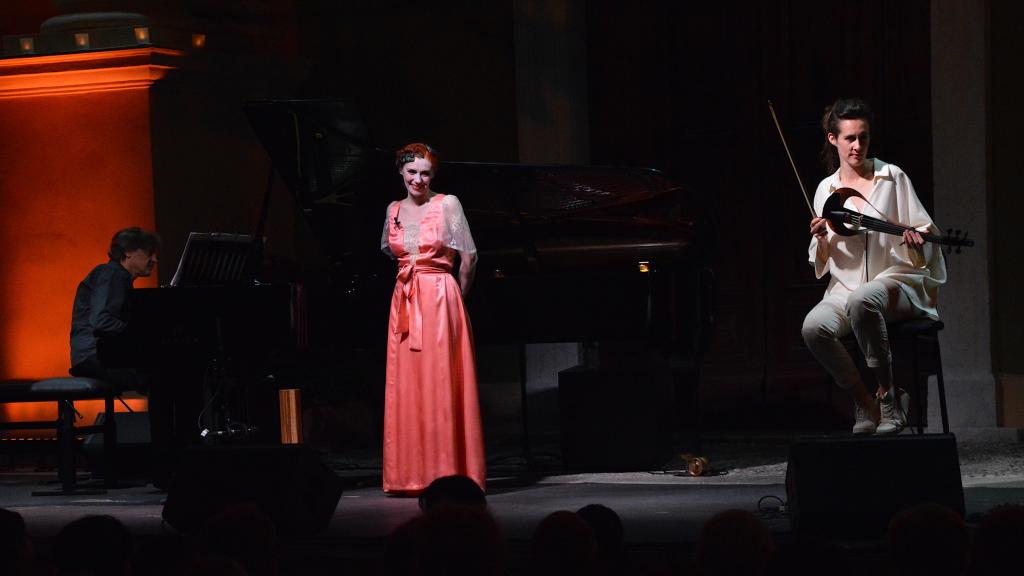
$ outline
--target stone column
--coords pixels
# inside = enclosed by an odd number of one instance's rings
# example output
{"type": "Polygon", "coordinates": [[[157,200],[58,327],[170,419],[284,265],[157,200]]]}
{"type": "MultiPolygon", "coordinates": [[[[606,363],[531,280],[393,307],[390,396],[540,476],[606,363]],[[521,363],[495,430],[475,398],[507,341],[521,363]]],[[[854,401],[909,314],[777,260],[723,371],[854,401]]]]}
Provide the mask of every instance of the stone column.
{"type": "Polygon", "coordinates": [[[589,160],[589,121],[586,40],[586,20],[585,3],[581,0],[513,0],[514,11],[519,160],[525,163],[555,163],[586,164],[589,160]]]}
{"type": "MultiPolygon", "coordinates": [[[[988,237],[990,194],[988,176],[989,153],[988,149],[986,77],[988,72],[987,43],[987,3],[970,0],[932,0],[931,5],[932,122],[934,149],[934,217],[940,226],[956,226],[971,231],[977,245],[963,254],[947,256],[949,281],[940,291],[940,313],[947,326],[940,337],[951,426],[962,440],[984,432],[987,437],[995,433],[997,408],[992,360],[990,287],[991,242],[988,237]]],[[[941,430],[936,388],[932,378],[929,393],[929,431],[941,430]]]]}

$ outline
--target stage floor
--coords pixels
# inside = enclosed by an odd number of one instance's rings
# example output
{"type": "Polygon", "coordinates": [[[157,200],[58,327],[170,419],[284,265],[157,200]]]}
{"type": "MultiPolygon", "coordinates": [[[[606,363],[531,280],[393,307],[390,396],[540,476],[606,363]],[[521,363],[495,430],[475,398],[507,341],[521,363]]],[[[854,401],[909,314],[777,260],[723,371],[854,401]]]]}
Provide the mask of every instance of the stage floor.
{"type": "MultiPolygon", "coordinates": [[[[789,518],[777,508],[786,499],[785,478],[787,448],[792,437],[725,435],[708,438],[702,453],[709,458],[715,474],[694,478],[684,474],[681,458],[669,462],[661,469],[641,472],[583,473],[561,470],[554,457],[539,455],[530,466],[515,451],[491,456],[488,503],[507,541],[511,557],[525,557],[533,530],[543,517],[556,510],[576,510],[592,502],[607,505],[622,517],[627,547],[631,554],[657,566],[683,563],[706,519],[726,509],[742,509],[757,513],[775,535],[784,539],[790,530],[789,518]]],[[[419,513],[416,499],[385,496],[379,486],[379,456],[372,453],[325,454],[325,461],[347,482],[327,532],[288,546],[292,567],[315,561],[347,564],[355,568],[371,566],[382,553],[387,535],[397,526],[419,513]]],[[[21,471],[0,472],[0,506],[22,513],[32,537],[44,547],[65,523],[87,514],[109,514],[121,519],[141,541],[175,532],[160,518],[165,493],[145,485],[112,490],[101,496],[32,497],[31,492],[53,478],[53,472],[21,471]]],[[[958,446],[968,522],[1002,503],[1024,503],[1024,446],[1014,443],[962,443],[958,446]]]]}

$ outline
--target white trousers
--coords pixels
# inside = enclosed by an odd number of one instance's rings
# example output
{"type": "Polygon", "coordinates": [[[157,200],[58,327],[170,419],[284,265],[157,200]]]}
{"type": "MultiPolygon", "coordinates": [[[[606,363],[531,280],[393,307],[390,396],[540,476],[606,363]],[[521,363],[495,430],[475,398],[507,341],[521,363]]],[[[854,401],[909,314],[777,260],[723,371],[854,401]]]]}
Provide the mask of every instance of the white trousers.
{"type": "Polygon", "coordinates": [[[882,278],[867,282],[855,290],[847,297],[836,295],[828,295],[808,313],[803,323],[802,334],[805,343],[816,358],[842,388],[851,389],[859,383],[860,377],[853,360],[840,340],[852,331],[868,366],[875,375],[879,385],[887,390],[891,384],[891,354],[885,322],[894,322],[925,316],[924,312],[913,306],[897,281],[882,278]]]}

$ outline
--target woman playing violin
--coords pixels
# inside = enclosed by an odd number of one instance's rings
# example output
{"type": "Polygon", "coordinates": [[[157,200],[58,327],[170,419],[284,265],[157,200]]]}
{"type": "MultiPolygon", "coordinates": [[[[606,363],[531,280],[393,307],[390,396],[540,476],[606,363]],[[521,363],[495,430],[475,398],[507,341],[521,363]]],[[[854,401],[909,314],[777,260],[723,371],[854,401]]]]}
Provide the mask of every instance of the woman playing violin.
{"type": "Polygon", "coordinates": [[[923,240],[920,232],[937,232],[937,228],[919,200],[908,176],[899,167],[868,156],[873,119],[869,106],[862,99],[839,99],[826,109],[822,123],[825,140],[822,156],[831,174],[820,182],[814,196],[814,212],[820,216],[826,201],[836,189],[851,188],[860,193],[851,195],[843,206],[871,217],[912,228],[899,236],[864,229],[853,235],[838,235],[827,220],[815,216],[810,223],[809,260],[818,278],[831,275],[823,300],[806,315],[801,333],[807,346],[840,386],[851,393],[855,404],[854,434],[896,434],[905,427],[909,395],[894,385],[886,323],[918,318],[938,319],[936,304],[938,286],[945,282],[946,272],[941,249],[923,240]],[[852,332],[878,385],[875,394],[869,394],[850,355],[838,340],[852,332]]]}

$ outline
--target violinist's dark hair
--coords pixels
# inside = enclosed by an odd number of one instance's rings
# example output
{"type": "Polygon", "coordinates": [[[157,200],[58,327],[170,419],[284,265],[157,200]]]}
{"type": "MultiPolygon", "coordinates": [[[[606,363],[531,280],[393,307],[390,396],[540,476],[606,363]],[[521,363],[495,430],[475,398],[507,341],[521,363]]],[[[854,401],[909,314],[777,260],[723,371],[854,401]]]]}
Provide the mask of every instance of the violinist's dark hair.
{"type": "Polygon", "coordinates": [[[838,125],[841,120],[861,119],[867,123],[870,131],[874,124],[873,112],[867,102],[859,98],[841,98],[826,107],[821,123],[824,139],[824,143],[821,152],[821,160],[827,173],[833,173],[839,166],[838,154],[835,148],[828,140],[828,134],[838,135],[839,130],[838,125]]]}

